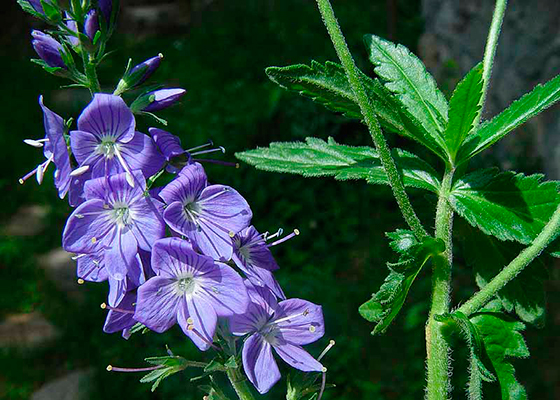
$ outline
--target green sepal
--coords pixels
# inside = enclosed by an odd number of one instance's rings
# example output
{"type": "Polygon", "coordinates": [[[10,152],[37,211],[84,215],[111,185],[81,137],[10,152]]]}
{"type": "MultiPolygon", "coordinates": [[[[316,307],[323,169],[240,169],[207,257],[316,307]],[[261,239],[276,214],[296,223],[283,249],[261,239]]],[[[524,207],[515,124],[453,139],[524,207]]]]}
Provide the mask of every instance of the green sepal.
{"type": "Polygon", "coordinates": [[[204,369],[204,372],[209,373],[215,372],[219,371],[222,372],[226,371],[226,369],[223,363],[222,363],[217,359],[215,358],[209,362],[204,369]]]}
{"type": "Polygon", "coordinates": [[[28,0],[17,0],[17,2],[20,6],[24,12],[28,13],[37,18],[45,20],[45,16],[42,14],[37,12],[31,5],[28,0]]]}
{"type": "Polygon", "coordinates": [[[158,357],[150,357],[145,359],[145,361],[151,364],[159,366],[160,368],[153,370],[139,380],[142,383],[148,383],[153,382],[151,389],[153,393],[157,388],[162,380],[176,373],[185,370],[189,365],[189,361],[179,356],[162,356],[158,357]]]}
{"type": "MultiPolygon", "coordinates": [[[[514,311],[522,321],[540,327],[544,325],[546,313],[546,304],[544,282],[548,276],[542,257],[538,257],[531,263],[513,280],[497,293],[496,297],[500,302],[504,310],[510,313],[514,311]]],[[[477,285],[482,289],[492,279],[522,251],[523,245],[511,242],[502,242],[493,237],[481,233],[465,223],[465,227],[461,231],[461,238],[465,251],[466,262],[473,268],[477,285]]]]}
{"type": "Polygon", "coordinates": [[[232,356],[229,357],[224,364],[225,367],[231,369],[237,369],[239,366],[236,357],[232,355],[232,356]]]}
{"type": "MultiPolygon", "coordinates": [[[[236,157],[259,169],[269,171],[291,173],[309,177],[333,176],[338,180],[348,180],[363,179],[372,184],[389,184],[385,171],[382,165],[377,151],[369,147],[355,147],[338,144],[330,137],[327,142],[317,138],[307,138],[305,143],[301,142],[271,143],[268,148],[259,148],[239,153],[236,153],[236,157]]],[[[402,150],[395,150],[393,154],[397,167],[401,174],[405,186],[419,188],[438,193],[440,185],[437,174],[430,165],[418,157],[402,150]]]]}
{"type": "Polygon", "coordinates": [[[455,160],[456,155],[460,147],[464,141],[472,132],[474,128],[474,123],[482,107],[481,101],[483,92],[483,65],[479,62],[458,84],[453,93],[449,103],[449,122],[445,131],[444,136],[447,147],[452,160],[455,160]]]}
{"type": "Polygon", "coordinates": [[[444,96],[438,88],[434,79],[428,72],[422,62],[404,46],[396,44],[373,35],[365,35],[364,40],[369,53],[370,61],[375,65],[375,72],[387,88],[401,104],[403,113],[408,116],[415,126],[415,131],[409,128],[415,139],[439,156],[445,161],[449,161],[443,133],[448,122],[448,105],[444,96]]]}
{"type": "Polygon", "coordinates": [[[502,400],[527,400],[527,395],[525,389],[516,379],[514,375],[515,370],[509,359],[510,357],[525,358],[529,357],[529,351],[520,332],[525,329],[525,325],[521,322],[514,320],[503,314],[495,312],[483,312],[472,315],[470,319],[473,324],[477,329],[483,340],[486,353],[491,362],[500,386],[501,396],[502,400]]]}
{"type": "Polygon", "coordinates": [[[163,125],[163,126],[167,126],[168,124],[167,120],[163,119],[164,118],[159,117],[153,113],[144,111],[143,111],[135,113],[138,115],[142,115],[147,116],[153,119],[157,122],[163,125]]]}
{"type": "Polygon", "coordinates": [[[464,143],[458,154],[458,163],[466,161],[491,146],[519,126],[528,120],[556,103],[560,98],[560,75],[542,85],[537,85],[533,90],[514,102],[505,110],[491,120],[484,123],[479,127],[475,134],[471,135],[464,143]]]}
{"type": "MultiPolygon", "coordinates": [[[[501,240],[517,241],[526,245],[530,244],[542,230],[549,221],[560,202],[560,181],[542,181],[544,175],[536,174],[527,176],[523,174],[509,171],[501,172],[494,168],[475,171],[459,179],[454,185],[450,194],[449,200],[454,210],[471,224],[484,232],[501,240]]],[[[546,250],[552,253],[557,252],[559,248],[557,240],[546,250]]]]}
{"type": "MultiPolygon", "coordinates": [[[[286,400],[304,400],[302,399],[311,400],[316,399],[320,390],[321,386],[320,382],[317,383],[321,375],[320,373],[308,372],[302,372],[293,370],[288,374],[286,382],[287,386],[286,400]]],[[[337,385],[327,383],[325,389],[333,388],[337,385]]]]}
{"type": "Polygon", "coordinates": [[[47,64],[44,60],[40,59],[31,59],[30,61],[40,66],[48,73],[53,75],[65,77],[67,76],[67,72],[65,69],[58,67],[52,67],[47,64]]]}
{"type": "Polygon", "coordinates": [[[426,262],[433,256],[440,255],[446,249],[443,240],[429,237],[420,242],[416,239],[411,231],[401,230],[386,234],[392,241],[390,245],[400,255],[398,263],[388,263],[389,274],[378,291],[372,295],[371,299],[359,307],[359,313],[365,319],[376,324],[371,334],[380,334],[384,332],[401,309],[412,284],[426,262]]]}
{"type": "Polygon", "coordinates": [[[48,2],[43,0],[39,0],[43,8],[45,15],[49,22],[53,24],[58,24],[62,19],[60,12],[60,10],[56,2],[48,2]]]}
{"type": "MultiPolygon", "coordinates": [[[[335,112],[340,112],[348,118],[363,120],[363,116],[342,66],[336,63],[328,61],[324,64],[311,60],[311,65],[300,64],[283,67],[268,67],[265,71],[271,80],[283,88],[309,98],[335,112]]],[[[401,133],[406,130],[398,111],[398,106],[390,93],[377,79],[373,79],[360,72],[360,78],[376,114],[380,125],[389,131],[401,133]]]]}

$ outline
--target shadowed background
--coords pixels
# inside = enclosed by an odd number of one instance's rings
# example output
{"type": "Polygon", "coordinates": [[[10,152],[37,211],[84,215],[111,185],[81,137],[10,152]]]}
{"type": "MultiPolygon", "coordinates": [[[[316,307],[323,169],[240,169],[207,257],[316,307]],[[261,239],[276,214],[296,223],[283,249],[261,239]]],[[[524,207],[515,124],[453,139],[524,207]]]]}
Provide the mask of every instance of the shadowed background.
{"type": "MultiPolygon", "coordinates": [[[[200,399],[203,395],[191,381],[195,371],[174,375],[163,382],[155,393],[150,393],[149,385],[137,383],[142,375],[107,373],[106,364],[140,368],[145,357],[165,354],[166,343],[175,353],[194,360],[204,359],[177,326],[164,334],[137,334],[127,341],[101,331],[106,312],[98,307],[106,299],[106,284],[76,285],[74,262],[60,249],[60,237],[70,208],[56,197],[50,172],[41,187],[31,179],[21,187],[16,181],[42,159],[41,151],[22,144],[22,139],[43,137],[42,116],[36,99],[44,94],[45,104],[65,118],[77,117],[90,98],[86,90],[60,89],[63,80],[47,75],[28,59],[36,57],[30,44],[30,29],[45,27],[22,13],[14,0],[3,5],[0,44],[3,106],[0,110],[2,150],[0,233],[0,399],[200,399]]],[[[368,131],[360,124],[335,115],[308,100],[285,92],[269,81],[263,71],[267,66],[337,60],[313,0],[123,1],[119,27],[108,47],[118,50],[98,69],[103,89],[112,92],[130,56],[138,63],[161,52],[166,57],[151,81],[188,89],[181,104],[159,114],[171,122],[166,129],[181,137],[186,148],[211,140],[228,148],[223,160],[235,161],[233,153],[278,141],[333,137],[342,144],[370,145],[368,131]]],[[[329,381],[338,386],[325,394],[325,399],[419,399],[424,387],[424,324],[429,304],[430,274],[425,270],[414,285],[404,309],[384,336],[371,337],[371,326],[358,315],[357,308],[379,287],[387,273],[384,261],[392,257],[383,234],[405,226],[387,187],[369,186],[364,182],[341,182],[262,172],[242,164],[240,169],[208,165],[209,181],[234,186],[248,201],[254,212],[253,224],[261,231],[300,229],[302,235],[272,250],[281,268],[276,275],[288,296],[303,298],[323,305],[327,335],[308,348],[316,357],[332,337],[337,343],[325,359],[329,381]]],[[[332,3],[360,68],[372,74],[360,37],[371,32],[403,44],[422,56],[446,93],[481,58],[492,9],[489,1],[455,2],[448,0],[351,0],[332,3]]],[[[559,72],[560,59],[557,55],[560,8],[553,1],[510,1],[501,41],[486,119],[507,106],[514,99],[559,72]]],[[[553,108],[537,121],[521,128],[496,149],[488,152],[472,164],[501,166],[528,173],[545,170],[549,178],[559,178],[559,113],[553,108]]],[[[518,376],[532,398],[552,400],[560,397],[557,354],[559,340],[558,273],[551,264],[547,287],[549,303],[546,328],[527,327],[526,338],[533,357],[514,361],[518,376]]],[[[453,301],[464,301],[475,288],[471,270],[464,265],[458,245],[453,301]]],[[[431,229],[436,199],[416,191],[412,197],[424,222],[431,229]]],[[[455,352],[455,398],[463,398],[466,366],[464,352],[455,352]]],[[[285,398],[284,379],[265,398],[285,398]]],[[[139,131],[145,132],[155,122],[137,117],[139,131]]],[[[389,143],[414,150],[414,145],[392,136],[389,143]]],[[[290,371],[282,365],[283,376],[290,371]]]]}

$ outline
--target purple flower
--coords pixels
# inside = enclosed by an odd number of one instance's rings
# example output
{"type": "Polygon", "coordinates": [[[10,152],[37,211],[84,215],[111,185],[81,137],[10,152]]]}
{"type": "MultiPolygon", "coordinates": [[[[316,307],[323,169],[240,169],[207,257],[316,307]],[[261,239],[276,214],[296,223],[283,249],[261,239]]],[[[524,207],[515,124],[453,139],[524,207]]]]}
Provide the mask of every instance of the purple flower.
{"type": "Polygon", "coordinates": [[[151,138],[145,134],[135,131],[135,120],[133,114],[120,97],[107,94],[98,93],[87,107],[83,111],[78,120],[78,130],[71,132],[71,145],[73,153],[80,166],[89,165],[92,178],[104,177],[126,171],[128,182],[133,185],[131,172],[135,170],[141,170],[146,178],[159,171],[165,161],[151,138]]]}
{"type": "Polygon", "coordinates": [[[124,295],[118,304],[113,307],[111,306],[107,307],[109,311],[102,330],[107,333],[113,333],[121,331],[123,338],[128,339],[130,336],[130,330],[137,322],[134,318],[134,314],[137,301],[137,290],[130,290],[124,295]]]}
{"type": "Polygon", "coordinates": [[[176,88],[171,89],[161,89],[150,92],[145,95],[149,100],[149,104],[141,110],[147,112],[152,112],[161,110],[170,106],[177,102],[186,92],[184,89],[176,88]]]}
{"type": "Polygon", "coordinates": [[[159,201],[144,195],[146,188],[144,177],[139,171],[133,171],[133,177],[137,185],[131,187],[126,180],[125,173],[114,175],[107,178],[92,179],[86,182],[84,191],[86,200],[71,214],[66,224],[63,235],[63,247],[69,252],[91,254],[96,252],[99,247],[103,249],[103,259],[109,275],[116,280],[123,280],[127,276],[134,276],[137,265],[135,259],[139,249],[150,251],[155,241],[163,237],[165,233],[165,224],[161,217],[163,206],[159,201]]]}
{"type": "Polygon", "coordinates": [[[285,295],[271,272],[280,269],[274,259],[264,238],[253,226],[249,226],[236,234],[233,238],[234,250],[232,258],[235,263],[245,274],[250,281],[255,285],[268,287],[278,298],[285,299],[285,295]]]}
{"type": "Polygon", "coordinates": [[[39,102],[42,109],[44,118],[45,138],[38,140],[26,140],[25,142],[35,147],[43,147],[43,151],[46,161],[40,164],[32,171],[19,180],[22,183],[31,176],[35,174],[37,178],[38,183],[41,184],[43,179],[44,173],[52,161],[56,167],[54,180],[60,199],[64,198],[69,189],[71,180],[70,173],[71,172],[70,159],[64,135],[64,119],[46,107],[43,102],[43,97],[40,95],[39,102]]]}
{"type": "Polygon", "coordinates": [[[48,66],[55,68],[61,68],[65,69],[67,68],[62,58],[61,53],[63,49],[61,44],[49,35],[37,30],[33,30],[32,33],[33,40],[32,41],[32,45],[39,56],[48,66]]]}
{"type": "Polygon", "coordinates": [[[112,8],[112,0],[98,0],[98,6],[107,23],[108,24],[109,24],[111,20],[112,8]]]}
{"type": "MultiPolygon", "coordinates": [[[[45,13],[43,9],[43,7],[40,0],[28,0],[28,3],[32,6],[35,11],[39,13],[44,15],[45,13]]],[[[48,3],[46,4],[51,4],[50,0],[43,0],[43,2],[48,3]]]]}
{"type": "Polygon", "coordinates": [[[216,259],[229,260],[233,252],[232,236],[249,225],[252,215],[251,209],[245,199],[236,191],[230,187],[222,185],[208,185],[206,175],[201,165],[195,162],[183,168],[176,178],[163,189],[159,195],[168,205],[164,213],[164,219],[171,228],[177,232],[188,237],[204,254],[216,259]]]}
{"type": "Polygon", "coordinates": [[[189,153],[181,147],[181,143],[180,138],[168,132],[161,129],[155,128],[149,128],[149,132],[152,137],[160,150],[168,162],[172,158],[178,156],[189,153]]]}
{"type": "Polygon", "coordinates": [[[157,241],[152,250],[152,267],[157,276],[150,279],[138,289],[138,297],[134,319],[160,334],[178,322],[185,334],[203,351],[209,348],[213,340],[218,316],[222,317],[245,312],[248,304],[247,293],[241,277],[229,266],[215,261],[208,257],[195,253],[187,241],[176,238],[168,238],[157,241]]]}
{"type": "Polygon", "coordinates": [[[91,41],[93,41],[97,32],[99,31],[99,24],[98,15],[96,10],[90,10],[87,14],[85,18],[84,27],[84,31],[91,41]]]}
{"type": "MultiPolygon", "coordinates": [[[[78,35],[79,32],[77,23],[75,20],[71,19],[71,17],[67,12],[65,13],[66,17],[66,25],[70,30],[74,32],[78,35]]],[[[67,38],[71,45],[75,47],[79,46],[80,42],[77,36],[69,34],[67,38]]]]}
{"type": "Polygon", "coordinates": [[[266,288],[256,286],[245,280],[251,302],[246,313],[237,315],[230,318],[230,326],[233,334],[239,336],[251,334],[245,341],[242,353],[243,364],[246,375],[261,394],[266,393],[280,378],[280,373],[272,353],[272,349],[287,363],[293,367],[302,371],[322,371],[324,367],[300,346],[311,343],[322,337],[324,333],[324,324],[321,306],[299,299],[290,299],[277,303],[273,294],[266,288]]]}

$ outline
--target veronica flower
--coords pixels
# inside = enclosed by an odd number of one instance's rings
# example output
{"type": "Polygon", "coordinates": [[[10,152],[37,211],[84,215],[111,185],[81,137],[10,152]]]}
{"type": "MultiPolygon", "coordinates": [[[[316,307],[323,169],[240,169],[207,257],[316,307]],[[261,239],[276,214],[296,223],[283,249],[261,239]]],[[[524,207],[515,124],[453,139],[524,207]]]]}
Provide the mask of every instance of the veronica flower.
{"type": "Polygon", "coordinates": [[[207,350],[211,345],[215,331],[218,316],[227,316],[245,312],[248,302],[247,293],[241,277],[230,266],[214,261],[209,257],[195,253],[187,241],[176,238],[166,238],[156,242],[152,251],[152,267],[157,276],[150,279],[138,289],[138,297],[134,319],[160,334],[178,322],[184,333],[202,350],[207,350]]]}
{"type": "Polygon", "coordinates": [[[280,235],[283,231],[279,230],[276,234],[270,236],[261,234],[251,225],[236,234],[233,238],[234,250],[232,258],[235,263],[244,273],[251,282],[256,285],[268,287],[278,298],[282,299],[286,298],[281,288],[271,272],[279,269],[278,265],[273,257],[269,247],[279,244],[300,233],[296,230],[291,234],[268,245],[265,241],[280,235]]]}
{"type": "Polygon", "coordinates": [[[78,130],[71,132],[71,145],[73,153],[80,166],[89,165],[93,178],[104,177],[125,171],[128,183],[134,185],[131,172],[135,170],[141,170],[146,178],[151,176],[160,170],[164,162],[164,158],[159,152],[153,140],[148,136],[135,130],[135,118],[120,96],[98,93],[87,107],[83,111],[78,120],[78,130]]]}
{"type": "Polygon", "coordinates": [[[98,6],[108,25],[110,23],[112,11],[112,0],[98,0],[98,6]]]}
{"type": "Polygon", "coordinates": [[[172,88],[168,89],[160,89],[150,92],[145,95],[149,100],[149,104],[142,109],[142,111],[147,112],[153,112],[161,110],[171,106],[177,102],[186,92],[186,90],[179,88],[172,88]]]}
{"type": "Polygon", "coordinates": [[[121,331],[123,338],[128,339],[130,336],[130,330],[137,322],[134,318],[134,314],[137,301],[137,290],[132,290],[127,292],[122,298],[119,303],[114,306],[105,306],[109,311],[102,330],[107,333],[113,333],[121,331]]]}
{"type": "MultiPolygon", "coordinates": [[[[66,18],[66,22],[65,23],[67,27],[78,35],[79,32],[77,23],[75,20],[71,19],[71,16],[66,12],[65,14],[66,18]]],[[[80,42],[77,36],[76,36],[69,34],[67,38],[71,45],[75,47],[79,46],[80,42]]]]}
{"type": "Polygon", "coordinates": [[[89,38],[89,39],[93,41],[97,32],[98,30],[99,32],[99,25],[98,14],[96,10],[90,10],[87,14],[85,18],[84,25],[84,31],[89,38]]]}
{"type": "MultiPolygon", "coordinates": [[[[28,3],[32,6],[35,11],[44,15],[45,13],[43,9],[43,7],[40,0],[28,0],[28,3]]],[[[43,0],[45,3],[50,4],[50,0],[43,0]]]]}
{"type": "Polygon", "coordinates": [[[61,53],[63,49],[60,43],[49,35],[37,30],[32,30],[32,35],[33,39],[31,44],[39,56],[48,66],[55,68],[61,68],[65,69],[67,68],[62,58],[61,53]]]}
{"type": "Polygon", "coordinates": [[[89,254],[96,252],[99,247],[103,249],[103,260],[110,276],[117,280],[123,280],[128,275],[132,275],[136,265],[135,259],[139,249],[150,251],[155,241],[164,236],[165,232],[165,224],[161,216],[163,205],[159,201],[144,195],[146,188],[145,181],[140,171],[133,171],[133,177],[138,184],[133,188],[126,182],[125,173],[114,175],[107,178],[98,178],[87,181],[84,189],[86,201],[79,206],[70,216],[66,224],[63,234],[63,247],[68,251],[80,254],[84,253],[89,254]]]}
{"type": "Polygon", "coordinates": [[[60,199],[64,198],[69,189],[71,177],[70,176],[71,171],[70,160],[66,143],[64,136],[64,119],[46,107],[43,102],[42,95],[39,99],[39,103],[43,111],[43,116],[45,132],[45,138],[37,140],[27,139],[24,142],[34,147],[43,148],[43,153],[46,159],[33,170],[19,180],[22,185],[30,176],[36,175],[38,183],[41,184],[46,170],[52,162],[56,166],[55,175],[55,185],[58,190],[60,199]]]}
{"type": "Polygon", "coordinates": [[[249,225],[252,215],[251,209],[245,199],[236,191],[230,187],[222,185],[208,185],[206,175],[201,165],[196,162],[183,168],[176,178],[158,194],[168,204],[163,216],[168,225],[177,232],[189,238],[204,254],[216,259],[230,260],[233,252],[232,236],[249,225]]]}
{"type": "Polygon", "coordinates": [[[321,338],[324,333],[324,327],[323,316],[321,307],[305,300],[297,299],[284,300],[278,303],[272,292],[266,288],[253,285],[248,281],[244,281],[251,301],[246,313],[230,317],[230,326],[233,334],[238,336],[251,335],[245,340],[242,354],[242,358],[245,374],[261,394],[266,393],[280,378],[280,372],[273,356],[272,349],[289,365],[299,370],[308,372],[315,371],[324,371],[324,367],[300,346],[311,343],[321,338]]]}

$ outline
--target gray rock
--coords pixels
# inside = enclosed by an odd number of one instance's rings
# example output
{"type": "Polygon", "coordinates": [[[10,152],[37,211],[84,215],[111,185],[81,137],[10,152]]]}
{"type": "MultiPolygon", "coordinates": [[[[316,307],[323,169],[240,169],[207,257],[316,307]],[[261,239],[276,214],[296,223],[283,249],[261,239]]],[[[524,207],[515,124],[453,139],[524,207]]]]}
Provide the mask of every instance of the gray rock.
{"type": "Polygon", "coordinates": [[[31,400],[84,400],[88,399],[92,389],[94,371],[91,369],[79,370],[47,383],[31,396],[31,400]]]}
{"type": "Polygon", "coordinates": [[[59,336],[59,333],[55,327],[38,312],[34,312],[23,314],[17,314],[9,316],[0,324],[0,348],[14,347],[22,349],[28,349],[46,344],[51,342],[59,336]]]}
{"type": "Polygon", "coordinates": [[[80,297],[81,289],[77,282],[76,269],[76,261],[72,260],[72,255],[61,248],[57,248],[47,253],[43,254],[38,257],[38,265],[44,269],[48,278],[52,281],[58,289],[76,297],[80,297]]]}
{"type": "Polygon", "coordinates": [[[33,236],[39,234],[44,228],[44,220],[49,211],[48,208],[42,205],[30,205],[21,207],[11,218],[7,224],[3,228],[3,233],[8,236],[33,236]]]}

